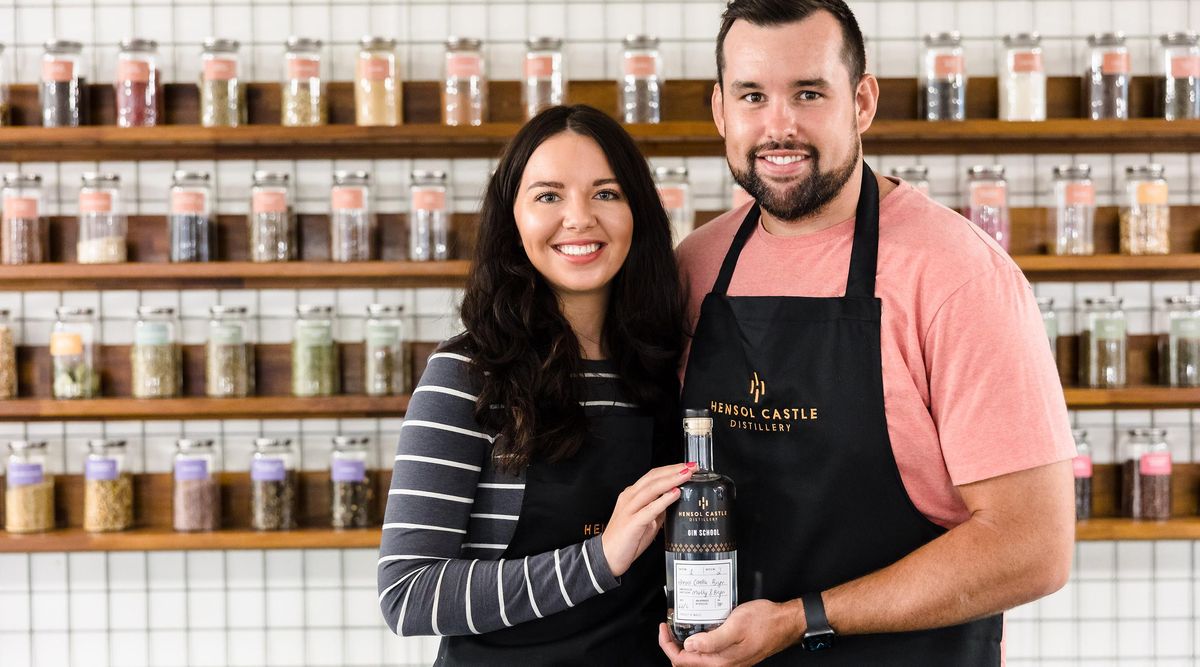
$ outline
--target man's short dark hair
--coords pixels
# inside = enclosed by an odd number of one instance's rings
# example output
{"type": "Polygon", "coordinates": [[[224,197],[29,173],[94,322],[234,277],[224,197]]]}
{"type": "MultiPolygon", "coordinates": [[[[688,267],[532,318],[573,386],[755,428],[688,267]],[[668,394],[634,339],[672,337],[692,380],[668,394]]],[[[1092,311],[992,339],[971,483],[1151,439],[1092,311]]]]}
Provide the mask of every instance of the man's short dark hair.
{"type": "Polygon", "coordinates": [[[864,40],[856,18],[846,3],[841,0],[731,0],[722,15],[722,24],[717,38],[716,53],[718,84],[723,87],[723,72],[725,61],[723,50],[725,39],[735,21],[742,20],[758,26],[775,26],[803,20],[819,11],[827,11],[839,22],[843,35],[843,45],[842,56],[849,72],[851,86],[856,86],[865,72],[866,62],[864,40]]]}

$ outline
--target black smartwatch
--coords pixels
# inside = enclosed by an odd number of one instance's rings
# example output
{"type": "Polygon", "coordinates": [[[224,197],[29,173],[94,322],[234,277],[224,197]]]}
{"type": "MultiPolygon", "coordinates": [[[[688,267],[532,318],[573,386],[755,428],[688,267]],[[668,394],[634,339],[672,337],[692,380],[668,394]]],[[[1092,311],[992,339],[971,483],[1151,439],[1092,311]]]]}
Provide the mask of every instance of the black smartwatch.
{"type": "Polygon", "coordinates": [[[833,648],[836,634],[829,624],[825,612],[822,596],[820,592],[804,594],[801,598],[806,619],[806,629],[800,644],[808,651],[817,651],[833,648]]]}

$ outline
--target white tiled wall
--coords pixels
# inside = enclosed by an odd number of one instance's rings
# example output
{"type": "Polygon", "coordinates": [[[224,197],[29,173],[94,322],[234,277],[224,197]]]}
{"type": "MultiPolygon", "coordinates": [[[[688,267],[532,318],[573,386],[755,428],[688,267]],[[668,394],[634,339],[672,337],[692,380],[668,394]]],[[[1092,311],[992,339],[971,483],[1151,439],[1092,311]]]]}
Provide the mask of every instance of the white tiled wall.
{"type": "MultiPolygon", "coordinates": [[[[0,665],[326,665],[429,664],[436,641],[397,640],[381,625],[374,597],[375,554],[370,550],[0,555],[0,665]]],[[[592,2],[576,0],[383,0],[357,3],[327,0],[0,0],[0,41],[8,46],[0,62],[9,80],[34,81],[42,41],[53,36],[83,40],[93,81],[108,80],[120,38],[135,35],[158,38],[167,80],[192,80],[197,76],[199,42],[212,33],[240,39],[249,79],[263,81],[279,77],[281,44],[290,33],[324,38],[334,80],[349,80],[357,37],[369,32],[398,37],[406,77],[431,80],[440,74],[441,40],[451,34],[483,37],[493,78],[516,78],[526,36],[565,37],[566,70],[571,78],[614,78],[621,36],[642,31],[660,35],[667,77],[714,77],[712,50],[723,2],[631,0],[592,2]]],[[[1062,592],[1009,614],[1008,649],[1010,665],[1193,665],[1200,654],[1200,554],[1191,542],[1080,543],[1071,582],[1062,592]]],[[[1200,26],[1200,0],[861,0],[851,2],[868,38],[868,68],[882,76],[915,76],[919,37],[925,32],[958,28],[965,36],[970,73],[994,74],[1000,34],[1038,29],[1043,36],[1050,75],[1076,74],[1082,66],[1085,34],[1118,28],[1129,34],[1136,74],[1154,72],[1155,34],[1200,26]]],[[[12,309],[27,344],[45,344],[55,305],[87,304],[98,308],[106,343],[127,343],[136,306],[167,303],[183,309],[186,342],[201,342],[200,323],[213,302],[248,305],[266,342],[286,342],[293,304],[306,301],[333,302],[344,317],[339,336],[346,341],[360,336],[363,307],[373,301],[403,304],[411,337],[434,341],[454,331],[457,290],[237,290],[0,293],[0,306],[12,309]]],[[[44,175],[50,213],[72,214],[79,173],[96,168],[118,172],[131,213],[162,214],[170,172],[177,167],[213,171],[221,212],[245,212],[251,171],[260,167],[293,173],[300,212],[323,212],[332,169],[368,169],[375,177],[381,211],[404,211],[411,168],[447,168],[457,211],[474,211],[492,160],[274,161],[0,164],[0,171],[23,169],[44,175]]],[[[335,431],[372,434],[382,463],[394,442],[399,420],[276,420],[88,423],[0,423],[0,440],[23,435],[49,438],[59,470],[78,470],[80,443],[89,436],[110,435],[130,439],[137,470],[165,471],[172,441],[181,435],[214,437],[222,444],[225,469],[245,469],[251,438],[263,432],[293,437],[302,443],[304,468],[327,466],[324,445],[335,431]]],[[[1173,203],[1200,203],[1200,155],[1090,155],[869,156],[880,171],[912,161],[929,165],[934,195],[948,205],[960,205],[964,172],[975,162],[1008,165],[1014,206],[1049,205],[1049,169],[1064,161],[1091,163],[1101,204],[1111,204],[1125,165],[1153,160],[1166,165],[1173,203]]],[[[1136,425],[1168,427],[1174,454],[1181,461],[1197,461],[1199,410],[1080,412],[1071,417],[1088,431],[1099,461],[1112,461],[1117,432],[1136,425]]],[[[1075,312],[1085,295],[1118,294],[1126,298],[1133,334],[1152,331],[1154,306],[1164,295],[1200,290],[1198,283],[1038,284],[1038,294],[1054,297],[1063,332],[1073,333],[1075,312]]],[[[662,158],[656,165],[688,165],[700,211],[727,206],[729,178],[721,158],[662,158]]]]}

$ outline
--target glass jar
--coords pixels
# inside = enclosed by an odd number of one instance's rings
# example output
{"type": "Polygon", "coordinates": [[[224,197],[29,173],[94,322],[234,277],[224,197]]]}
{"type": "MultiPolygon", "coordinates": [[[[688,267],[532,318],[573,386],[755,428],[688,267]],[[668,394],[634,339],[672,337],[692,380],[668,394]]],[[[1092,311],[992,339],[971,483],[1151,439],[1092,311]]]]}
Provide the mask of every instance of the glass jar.
{"type": "Polygon", "coordinates": [[[39,99],[43,127],[74,127],[85,125],[87,108],[85,70],[82,58],[82,43],[69,40],[50,40],[45,43],[40,72],[39,99]]]}
{"type": "Polygon", "coordinates": [[[1129,117],[1130,55],[1122,32],[1094,34],[1088,37],[1089,55],[1089,71],[1084,75],[1085,87],[1084,101],[1087,106],[1087,115],[1091,120],[1110,119],[1125,119],[1129,117]]]}
{"type": "Polygon", "coordinates": [[[443,171],[416,170],[412,172],[411,177],[409,229],[409,261],[449,260],[449,240],[450,218],[447,206],[447,174],[443,171]]]}
{"type": "Polygon", "coordinates": [[[374,37],[363,37],[360,43],[360,50],[356,64],[355,83],[356,123],[360,126],[395,126],[401,123],[401,85],[397,74],[396,57],[396,40],[374,37]]]}
{"type": "Polygon", "coordinates": [[[77,262],[81,264],[105,264],[125,262],[127,257],[126,247],[127,219],[122,209],[119,174],[86,172],[82,176],[82,184],[79,193],[79,227],[77,245],[77,262]]]}
{"type": "Polygon", "coordinates": [[[1123,300],[1118,297],[1098,297],[1084,299],[1084,325],[1079,339],[1080,347],[1079,354],[1080,382],[1082,386],[1094,388],[1119,388],[1125,386],[1127,370],[1127,342],[1126,319],[1122,306],[1123,300]]]}
{"type": "Polygon", "coordinates": [[[1090,175],[1090,167],[1084,163],[1078,165],[1061,165],[1053,168],[1054,192],[1056,205],[1055,218],[1055,244],[1052,252],[1057,255],[1094,255],[1095,190],[1090,175]]]}
{"type": "Polygon", "coordinates": [[[254,172],[251,194],[251,214],[249,218],[249,259],[254,262],[272,262],[287,261],[295,257],[294,242],[296,232],[294,225],[291,202],[290,175],[286,173],[261,171],[254,172]]]}
{"type": "Polygon", "coordinates": [[[246,124],[247,114],[243,86],[239,77],[239,41],[229,39],[207,38],[203,43],[201,79],[199,88],[201,125],[205,127],[234,127],[246,124]]]}
{"type": "Polygon", "coordinates": [[[367,469],[369,439],[364,437],[359,438],[343,436],[333,437],[333,450],[331,456],[331,524],[334,529],[363,528],[370,526],[371,505],[373,498],[371,477],[367,469]]]}
{"type": "Polygon", "coordinates": [[[9,452],[5,482],[5,529],[12,533],[30,533],[50,531],[55,528],[54,505],[54,476],[46,467],[46,441],[13,440],[8,443],[9,452]]]}
{"type": "Polygon", "coordinates": [[[530,119],[543,109],[564,103],[566,86],[564,73],[562,51],[562,39],[543,37],[529,39],[523,66],[523,78],[522,97],[526,120],[530,119]]]}
{"type": "Polygon", "coordinates": [[[18,394],[17,381],[16,344],[16,336],[10,317],[10,311],[6,309],[0,309],[0,399],[7,399],[16,398],[18,394]]]}
{"type": "Polygon", "coordinates": [[[122,127],[132,127],[155,126],[159,123],[162,80],[157,61],[157,41],[144,39],[128,39],[121,42],[118,56],[115,86],[117,126],[122,127]]]}
{"type": "Polygon", "coordinates": [[[1036,301],[1038,305],[1044,328],[1052,354],[1057,357],[1058,323],[1056,314],[1053,309],[1054,303],[1054,299],[1049,297],[1038,297],[1036,301]]]}
{"type": "Polygon", "coordinates": [[[96,365],[98,331],[93,309],[88,307],[62,307],[56,308],[56,320],[53,326],[50,342],[50,352],[52,363],[53,397],[57,399],[84,399],[99,396],[99,375],[96,365]]]}
{"type": "Polygon", "coordinates": [[[334,319],[332,306],[302,304],[297,307],[297,318],[294,324],[294,335],[292,347],[292,381],[293,395],[298,397],[329,396],[337,393],[339,376],[337,350],[333,332],[334,319]]]}
{"type": "Polygon", "coordinates": [[[1086,520],[1091,518],[1092,512],[1093,490],[1093,462],[1091,448],[1087,440],[1087,431],[1080,429],[1071,429],[1076,448],[1076,455],[1073,460],[1076,518],[1078,520],[1086,520]]]}
{"type": "Polygon", "coordinates": [[[1200,387],[1200,296],[1182,295],[1166,297],[1164,313],[1165,325],[1160,329],[1159,344],[1160,376],[1162,383],[1172,387],[1200,387]]]}
{"type": "Polygon", "coordinates": [[[330,244],[331,260],[337,262],[367,261],[373,259],[374,240],[377,228],[370,188],[370,175],[364,171],[335,171],[333,175],[333,186],[331,191],[330,244]]]}
{"type": "MultiPolygon", "coordinates": [[[[0,67],[0,126],[7,126],[11,124],[10,101],[10,92],[5,68],[0,67]]],[[[0,43],[0,56],[3,56],[4,45],[0,43]]]]}
{"type": "Polygon", "coordinates": [[[327,123],[326,85],[322,74],[322,40],[293,36],[286,41],[281,98],[281,122],[283,126],[319,126],[327,123]]]}
{"type": "Polygon", "coordinates": [[[122,440],[93,439],[88,442],[89,453],[85,462],[85,491],[83,529],[88,532],[105,532],[126,530],[133,525],[133,491],[132,476],[126,466],[126,442],[122,440]]]}
{"type": "Polygon", "coordinates": [[[1156,164],[1134,167],[1127,167],[1124,203],[1120,210],[1120,253],[1132,255],[1167,254],[1170,250],[1170,207],[1168,201],[1168,185],[1164,177],[1164,167],[1156,164]]]}
{"type": "Polygon", "coordinates": [[[173,530],[184,532],[219,530],[221,522],[221,513],[219,484],[215,476],[215,458],[212,440],[194,439],[179,439],[176,443],[176,451],[173,462],[173,530]]]}
{"type": "Polygon", "coordinates": [[[297,523],[297,510],[298,480],[295,468],[295,453],[289,439],[255,438],[255,449],[251,463],[251,485],[252,527],[257,530],[286,530],[295,528],[297,523]]]}
{"type": "Polygon", "coordinates": [[[925,35],[924,42],[923,64],[920,76],[920,103],[918,117],[930,121],[954,120],[959,121],[966,119],[966,91],[967,81],[961,35],[956,31],[925,35]]]}
{"type": "Polygon", "coordinates": [[[929,197],[931,192],[928,176],[928,167],[923,165],[911,165],[893,168],[890,172],[892,176],[910,184],[915,189],[929,197]]]}
{"type": "Polygon", "coordinates": [[[215,305],[210,308],[209,332],[206,347],[206,396],[217,398],[239,398],[252,395],[254,390],[254,335],[248,321],[246,307],[215,305]]]}
{"type": "Polygon", "coordinates": [[[620,85],[621,119],[626,123],[659,123],[661,119],[661,60],[658,37],[644,35],[627,35],[623,41],[623,78],[620,85]]]}
{"type": "Polygon", "coordinates": [[[1009,247],[1011,233],[1009,210],[1007,199],[1007,183],[1005,177],[1005,168],[1000,165],[986,166],[979,165],[969,168],[968,175],[969,204],[967,217],[1007,251],[1009,247]]]}
{"type": "Polygon", "coordinates": [[[733,209],[738,209],[754,202],[754,198],[739,184],[735,182],[731,187],[731,205],[733,209]]]}
{"type": "Polygon", "coordinates": [[[1200,35],[1194,32],[1178,32],[1160,36],[1162,48],[1161,66],[1164,79],[1163,98],[1164,119],[1168,120],[1191,119],[1200,118],[1200,35]]]}
{"type": "Polygon", "coordinates": [[[442,93],[443,124],[450,126],[480,126],[485,118],[487,103],[487,82],[481,40],[472,38],[451,37],[446,42],[444,81],[442,93]]]}
{"type": "Polygon", "coordinates": [[[690,186],[688,180],[688,171],[686,167],[656,167],[654,171],[654,178],[661,201],[671,223],[673,239],[676,245],[694,230],[694,223],[690,186]]]}
{"type": "Polygon", "coordinates": [[[134,342],[131,348],[131,367],[132,395],[136,398],[172,398],[180,395],[182,380],[182,362],[179,341],[180,322],[176,319],[175,308],[142,306],[137,309],[138,318],[134,328],[134,342]]]}
{"type": "Polygon", "coordinates": [[[1044,121],[1046,117],[1046,81],[1040,35],[1036,32],[1007,35],[1003,38],[1005,50],[1005,61],[999,87],[999,119],[1009,121],[1044,121]]]}
{"type": "Polygon", "coordinates": [[[36,174],[8,173],[3,176],[2,203],[2,218],[0,228],[0,263],[12,265],[49,262],[48,241],[48,225],[43,216],[43,200],[42,177],[36,174]]]}
{"type": "Polygon", "coordinates": [[[398,395],[404,393],[405,386],[409,371],[404,346],[403,326],[399,316],[402,311],[402,307],[379,304],[371,304],[367,310],[364,346],[365,361],[364,384],[366,394],[372,396],[398,395]]]}
{"type": "Polygon", "coordinates": [[[1128,430],[1122,449],[1121,496],[1122,516],[1135,519],[1165,520],[1171,517],[1171,484],[1172,458],[1166,439],[1166,430],[1159,428],[1139,428],[1128,430]]]}
{"type": "Polygon", "coordinates": [[[207,262],[216,260],[216,223],[211,206],[212,194],[211,177],[208,172],[178,170],[173,173],[173,180],[169,193],[169,208],[168,221],[170,242],[169,257],[171,262],[207,262]]]}

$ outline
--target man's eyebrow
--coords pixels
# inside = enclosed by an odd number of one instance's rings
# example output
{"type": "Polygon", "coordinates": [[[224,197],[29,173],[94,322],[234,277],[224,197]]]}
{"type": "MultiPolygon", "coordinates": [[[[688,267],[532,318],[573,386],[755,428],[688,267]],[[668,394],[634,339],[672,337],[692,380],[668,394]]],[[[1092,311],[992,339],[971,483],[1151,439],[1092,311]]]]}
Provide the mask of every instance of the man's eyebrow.
{"type": "MultiPolygon", "coordinates": [[[[793,88],[829,88],[829,82],[820,76],[816,78],[795,80],[791,84],[793,88]]],[[[730,88],[736,90],[746,90],[761,89],[762,87],[759,83],[752,81],[735,80],[730,83],[730,88]]]]}

